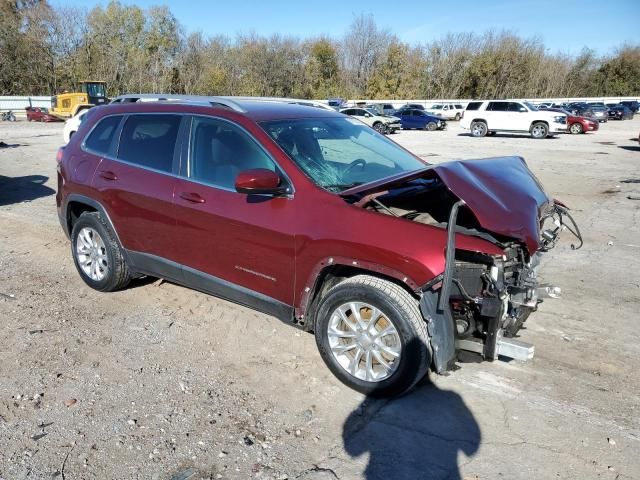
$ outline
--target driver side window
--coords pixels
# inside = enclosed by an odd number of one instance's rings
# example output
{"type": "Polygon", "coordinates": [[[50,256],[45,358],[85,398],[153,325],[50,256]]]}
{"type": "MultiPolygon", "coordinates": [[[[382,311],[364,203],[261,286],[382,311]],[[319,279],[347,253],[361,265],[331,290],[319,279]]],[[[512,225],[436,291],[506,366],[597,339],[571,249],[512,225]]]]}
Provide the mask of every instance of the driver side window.
{"type": "Polygon", "coordinates": [[[194,117],[191,129],[189,163],[189,177],[218,187],[234,190],[236,177],[240,172],[251,169],[260,168],[276,171],[275,163],[271,159],[248,134],[241,129],[226,121],[210,118],[194,117]]]}

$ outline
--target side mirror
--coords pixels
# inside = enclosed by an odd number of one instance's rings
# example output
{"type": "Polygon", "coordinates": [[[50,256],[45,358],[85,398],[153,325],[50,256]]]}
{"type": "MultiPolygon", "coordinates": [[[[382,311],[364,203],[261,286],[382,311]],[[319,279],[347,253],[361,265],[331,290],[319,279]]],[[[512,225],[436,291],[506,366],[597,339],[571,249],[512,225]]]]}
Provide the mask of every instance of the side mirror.
{"type": "Polygon", "coordinates": [[[267,194],[276,195],[285,193],[286,187],[281,186],[281,178],[277,173],[267,169],[258,168],[244,171],[238,174],[235,181],[235,188],[237,192],[247,194],[267,194]]]}

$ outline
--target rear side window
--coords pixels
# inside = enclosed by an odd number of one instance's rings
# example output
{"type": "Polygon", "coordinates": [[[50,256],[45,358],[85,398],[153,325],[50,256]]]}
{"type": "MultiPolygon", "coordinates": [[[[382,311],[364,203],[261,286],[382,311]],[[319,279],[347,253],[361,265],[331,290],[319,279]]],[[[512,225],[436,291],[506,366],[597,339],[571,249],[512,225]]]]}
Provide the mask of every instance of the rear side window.
{"type": "Polygon", "coordinates": [[[199,117],[194,117],[191,130],[190,151],[190,168],[189,177],[216,186],[234,190],[236,175],[246,170],[260,168],[276,171],[276,165],[249,135],[239,128],[227,122],[221,120],[199,117]]]}
{"type": "Polygon", "coordinates": [[[509,103],[507,102],[490,102],[485,110],[490,111],[509,111],[509,103]]]}
{"type": "Polygon", "coordinates": [[[115,133],[122,118],[122,116],[109,116],[99,121],[85,140],[84,144],[86,148],[96,153],[103,154],[103,155],[108,153],[115,133]]]}
{"type": "Polygon", "coordinates": [[[466,110],[479,110],[479,109],[482,104],[482,102],[471,102],[467,105],[466,110]]]}
{"type": "Polygon", "coordinates": [[[176,141],[181,119],[180,115],[151,114],[149,115],[131,115],[126,121],[121,133],[118,154],[118,158],[133,164],[155,169],[164,172],[171,172],[176,141]]]}

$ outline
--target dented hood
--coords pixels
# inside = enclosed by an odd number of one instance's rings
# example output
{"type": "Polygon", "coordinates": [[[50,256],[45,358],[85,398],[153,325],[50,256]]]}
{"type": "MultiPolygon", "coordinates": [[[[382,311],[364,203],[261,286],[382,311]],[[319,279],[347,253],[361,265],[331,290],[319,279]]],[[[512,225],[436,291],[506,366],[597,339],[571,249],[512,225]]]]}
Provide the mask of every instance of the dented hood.
{"type": "Polygon", "coordinates": [[[456,161],[430,166],[424,169],[361,185],[344,191],[341,195],[346,196],[387,190],[418,178],[432,178],[436,176],[459,198],[463,200],[476,217],[480,225],[488,231],[522,241],[531,254],[539,248],[539,229],[541,214],[552,202],[537,179],[529,169],[523,158],[514,156],[475,160],[456,161]]]}

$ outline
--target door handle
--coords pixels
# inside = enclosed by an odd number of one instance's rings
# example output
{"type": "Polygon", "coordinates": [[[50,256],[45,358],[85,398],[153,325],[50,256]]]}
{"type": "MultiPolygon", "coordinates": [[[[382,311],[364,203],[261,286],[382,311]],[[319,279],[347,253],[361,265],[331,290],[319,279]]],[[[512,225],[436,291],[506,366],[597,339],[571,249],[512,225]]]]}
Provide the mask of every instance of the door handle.
{"type": "Polygon", "coordinates": [[[197,193],[189,192],[183,192],[178,196],[183,199],[190,202],[195,203],[205,203],[205,199],[198,194],[197,193]]]}
{"type": "Polygon", "coordinates": [[[117,175],[114,172],[110,171],[100,171],[99,174],[100,177],[106,180],[114,181],[118,179],[117,175]]]}

